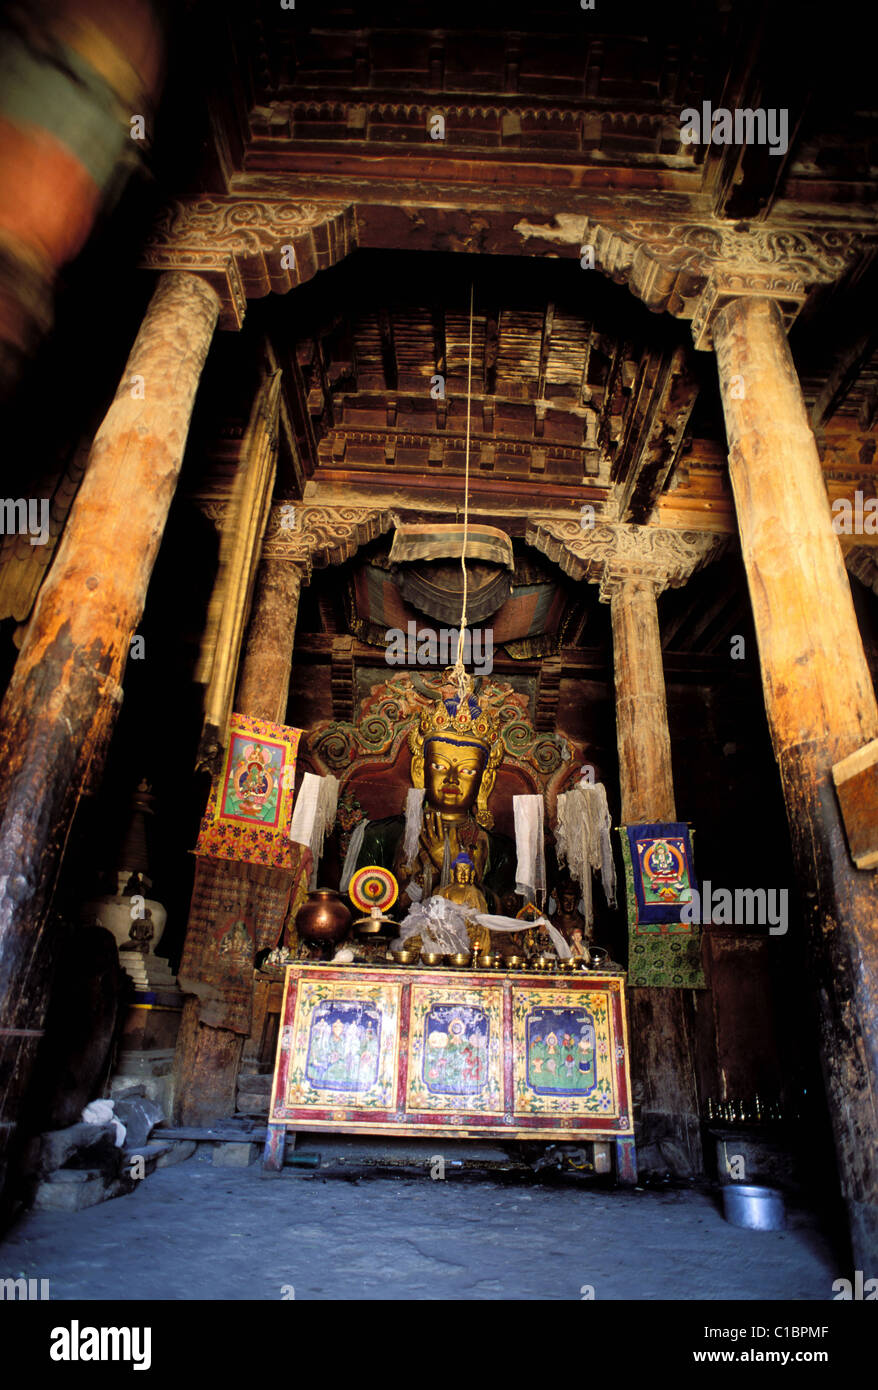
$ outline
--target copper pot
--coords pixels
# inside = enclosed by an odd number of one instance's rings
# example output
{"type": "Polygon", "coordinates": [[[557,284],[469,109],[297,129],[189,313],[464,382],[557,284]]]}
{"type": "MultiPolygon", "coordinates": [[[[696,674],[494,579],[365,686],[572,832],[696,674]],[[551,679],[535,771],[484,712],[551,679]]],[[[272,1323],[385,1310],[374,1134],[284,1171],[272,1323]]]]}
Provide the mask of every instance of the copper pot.
{"type": "Polygon", "coordinates": [[[335,890],[324,888],[317,888],[309,892],[307,900],[296,915],[295,928],[300,938],[315,944],[336,944],[345,938],[351,925],[351,914],[335,890]]]}

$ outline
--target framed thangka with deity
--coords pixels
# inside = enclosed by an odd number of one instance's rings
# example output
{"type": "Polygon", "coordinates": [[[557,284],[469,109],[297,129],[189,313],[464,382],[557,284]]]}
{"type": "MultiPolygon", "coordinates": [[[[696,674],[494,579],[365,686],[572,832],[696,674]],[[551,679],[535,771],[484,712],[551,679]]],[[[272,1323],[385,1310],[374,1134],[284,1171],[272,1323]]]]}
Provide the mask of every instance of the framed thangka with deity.
{"type": "Polygon", "coordinates": [[[289,869],[293,863],[289,829],[292,812],[297,749],[301,731],[243,715],[233,714],[230,719],[229,736],[221,775],[213,784],[196,846],[196,854],[289,869]]]}
{"type": "Polygon", "coordinates": [[[591,973],[552,977],[532,973],[390,968],[307,963],[287,968],[269,1120],[266,1166],[275,1166],[284,1128],[459,1137],[493,1134],[511,1138],[616,1140],[631,1152],[632,1130],[624,977],[591,973]]]}

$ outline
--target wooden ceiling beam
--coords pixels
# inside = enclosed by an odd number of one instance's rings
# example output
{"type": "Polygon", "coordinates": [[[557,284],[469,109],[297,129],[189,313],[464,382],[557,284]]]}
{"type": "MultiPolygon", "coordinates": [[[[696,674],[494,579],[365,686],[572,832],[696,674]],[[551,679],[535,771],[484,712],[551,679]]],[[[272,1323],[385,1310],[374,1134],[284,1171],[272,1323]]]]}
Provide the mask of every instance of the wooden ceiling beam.
{"type": "Polygon", "coordinates": [[[544,313],[537,381],[536,399],[542,402],[545,398],[546,372],[551,349],[551,341],[555,312],[555,303],[549,302],[544,313]]]}
{"type": "Polygon", "coordinates": [[[395,349],[392,318],[388,308],[381,306],[378,310],[378,318],[381,348],[382,368],[387,389],[394,393],[398,387],[398,364],[395,349]]]}
{"type": "Polygon", "coordinates": [[[688,369],[685,349],[679,346],[672,351],[648,352],[642,362],[637,389],[631,404],[623,440],[614,459],[611,481],[614,508],[620,520],[642,525],[648,522],[661,495],[666,488],[680,453],[699,388],[698,381],[688,369]]]}

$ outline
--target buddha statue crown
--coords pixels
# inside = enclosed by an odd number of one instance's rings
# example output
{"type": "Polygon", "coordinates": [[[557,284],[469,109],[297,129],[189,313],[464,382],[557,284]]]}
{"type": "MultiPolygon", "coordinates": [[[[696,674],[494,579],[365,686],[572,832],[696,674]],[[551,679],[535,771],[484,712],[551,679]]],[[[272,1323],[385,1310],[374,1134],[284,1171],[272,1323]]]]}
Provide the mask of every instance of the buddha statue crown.
{"type": "Polygon", "coordinates": [[[474,695],[469,694],[465,700],[455,696],[440,700],[422,710],[419,723],[419,732],[424,741],[434,738],[445,738],[476,744],[483,748],[488,756],[498,740],[499,733],[497,720],[493,712],[481,708],[474,695]]]}
{"type": "Polygon", "coordinates": [[[472,680],[467,676],[467,687],[422,709],[417,725],[409,731],[409,744],[412,755],[411,775],[415,788],[424,788],[424,753],[426,745],[433,741],[443,741],[458,745],[471,745],[483,751],[484,764],[475,807],[475,818],[480,825],[488,829],[494,823],[487,804],[504,751],[498,720],[494,712],[480,706],[472,691],[472,680]]]}

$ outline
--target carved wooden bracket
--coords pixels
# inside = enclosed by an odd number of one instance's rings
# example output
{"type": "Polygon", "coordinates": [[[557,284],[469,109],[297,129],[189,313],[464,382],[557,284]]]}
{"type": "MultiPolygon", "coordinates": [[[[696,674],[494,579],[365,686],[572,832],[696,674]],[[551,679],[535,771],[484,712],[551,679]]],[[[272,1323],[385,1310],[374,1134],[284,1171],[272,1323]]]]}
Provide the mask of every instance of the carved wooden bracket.
{"type": "Polygon", "coordinates": [[[221,300],[220,328],[241,329],[248,299],[263,297],[272,292],[283,293],[313,277],[319,271],[335,264],[356,247],[357,237],[353,206],[337,202],[244,199],[231,197],[203,197],[171,203],[161,211],[143,254],[142,266],[157,270],[184,270],[199,274],[214,286],[221,300]]]}
{"type": "MultiPolygon", "coordinates": [[[[304,582],[310,582],[312,569],[343,563],[354,555],[360,547],[393,528],[393,514],[387,509],[282,503],[271,508],[262,547],[262,557],[285,560],[302,566],[304,582]]],[[[198,502],[200,509],[214,524],[219,532],[228,522],[228,503],[224,500],[202,500],[198,502]]]]}
{"type": "Polygon", "coordinates": [[[644,580],[654,585],[657,594],[669,587],[681,587],[691,578],[692,574],[719,557],[727,547],[729,537],[725,535],[630,524],[599,522],[585,529],[577,518],[538,516],[528,520],[526,539],[573,578],[599,583],[601,602],[609,602],[614,586],[632,579],[644,580]]]}
{"type": "Polygon", "coordinates": [[[878,546],[859,544],[848,549],[844,555],[845,565],[849,572],[854,575],[868,588],[878,595],[878,546]]]}
{"type": "Polygon", "coordinates": [[[776,299],[788,329],[814,285],[836,281],[866,247],[866,235],[847,229],[806,231],[801,228],[761,224],[736,224],[726,221],[680,222],[627,218],[615,226],[603,216],[600,223],[574,214],[557,214],[552,224],[518,223],[516,229],[522,236],[592,248],[594,267],[627,287],[654,312],[667,311],[678,318],[691,319],[695,347],[708,351],[712,346],[712,324],[716,314],[731,299],[742,296],[766,296],[776,299]]]}

